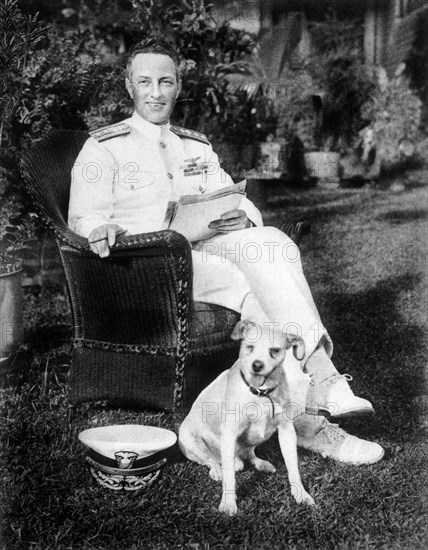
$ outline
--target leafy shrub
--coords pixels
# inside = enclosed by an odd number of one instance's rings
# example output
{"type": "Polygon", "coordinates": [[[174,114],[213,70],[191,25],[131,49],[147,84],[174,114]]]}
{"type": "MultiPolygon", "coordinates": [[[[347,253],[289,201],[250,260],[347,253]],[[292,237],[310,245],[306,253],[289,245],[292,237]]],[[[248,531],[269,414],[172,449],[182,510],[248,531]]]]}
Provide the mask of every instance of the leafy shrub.
{"type": "Polygon", "coordinates": [[[323,23],[312,22],[308,24],[311,45],[310,54],[296,54],[285,41],[282,56],[284,61],[279,69],[270,67],[270,50],[261,48],[256,58],[235,64],[227,69],[227,78],[239,89],[251,89],[264,90],[274,105],[273,113],[277,121],[276,136],[291,144],[297,135],[306,150],[342,150],[349,146],[353,138],[363,126],[367,125],[369,121],[364,118],[364,105],[374,94],[376,87],[373,71],[362,62],[362,54],[349,37],[357,34],[360,22],[356,21],[338,20],[334,14],[329,14],[323,23]]]}
{"type": "Polygon", "coordinates": [[[19,10],[17,0],[0,0],[0,72],[2,76],[0,83],[0,196],[1,203],[0,236],[0,273],[15,271],[18,266],[15,254],[28,234],[31,224],[23,219],[23,213],[25,209],[20,202],[12,199],[10,187],[16,182],[18,177],[17,156],[12,137],[16,111],[23,94],[25,84],[24,77],[29,57],[35,46],[43,39],[46,28],[44,24],[38,21],[37,16],[26,16],[19,10]]]}
{"type": "Polygon", "coordinates": [[[82,33],[75,31],[63,34],[53,30],[49,34],[46,47],[33,55],[25,71],[22,98],[17,109],[15,120],[14,136],[21,147],[29,145],[30,141],[36,140],[52,128],[87,129],[85,114],[90,108],[101,87],[108,69],[103,65],[101,57],[97,52],[97,43],[88,31],[82,33]]]}
{"type": "Polygon", "coordinates": [[[285,138],[286,142],[291,142],[294,136],[297,136],[302,142],[306,150],[311,150],[316,148],[314,134],[316,121],[311,98],[310,93],[314,86],[314,83],[305,63],[298,66],[292,66],[288,65],[284,67],[281,77],[284,81],[284,85],[278,87],[275,91],[275,97],[278,116],[278,127],[277,131],[278,135],[285,138]]]}
{"type": "MultiPolygon", "coordinates": [[[[243,150],[255,141],[264,137],[274,126],[270,102],[262,92],[250,98],[245,92],[231,89],[223,76],[224,67],[232,64],[250,54],[255,46],[254,38],[245,32],[233,29],[227,24],[217,25],[203,0],[182,1],[174,4],[165,0],[132,0],[134,10],[124,33],[135,42],[151,34],[158,34],[168,38],[178,52],[181,59],[181,70],[183,81],[183,88],[173,114],[173,123],[207,133],[215,148],[223,150],[226,170],[236,172],[248,167],[252,159],[243,162],[243,150]]],[[[111,65],[112,58],[98,73],[97,84],[93,90],[89,107],[82,115],[87,126],[93,128],[113,123],[131,115],[133,107],[124,87],[123,61],[116,56],[115,64],[111,65]]]]}
{"type": "MultiPolygon", "coordinates": [[[[5,135],[5,149],[0,164],[9,166],[5,193],[26,205],[21,212],[26,213],[29,207],[23,192],[18,165],[22,152],[30,147],[52,128],[91,129],[114,123],[130,115],[133,108],[124,85],[123,61],[120,55],[113,52],[105,52],[106,41],[100,40],[92,25],[86,30],[65,30],[58,27],[51,28],[43,43],[43,48],[25,50],[25,63],[19,65],[19,71],[10,72],[10,89],[21,89],[5,135]]],[[[127,41],[136,41],[153,32],[162,33],[173,41],[182,59],[184,84],[183,93],[174,113],[174,123],[207,132],[216,147],[221,141],[227,144],[224,150],[228,152],[228,170],[239,171],[243,168],[242,151],[265,130],[261,122],[269,113],[269,105],[262,93],[251,99],[245,93],[230,90],[221,75],[221,67],[249,54],[254,47],[254,38],[225,24],[217,26],[203,0],[180,1],[174,4],[165,0],[132,0],[133,10],[124,32],[127,41]]],[[[13,14],[12,19],[19,23],[21,15],[13,14]]]]}
{"type": "Polygon", "coordinates": [[[2,201],[0,208],[0,274],[9,273],[16,271],[21,266],[17,254],[21,249],[24,242],[32,233],[33,227],[31,223],[31,218],[26,217],[22,218],[22,205],[10,200],[2,201]]]}
{"type": "Polygon", "coordinates": [[[389,81],[383,73],[374,101],[366,105],[367,111],[366,115],[371,121],[369,127],[373,132],[378,154],[381,160],[382,171],[387,172],[402,168],[406,165],[425,160],[418,158],[418,144],[424,140],[421,130],[421,124],[422,104],[416,93],[411,89],[409,78],[402,74],[395,77],[389,81]]]}
{"type": "MultiPolygon", "coordinates": [[[[255,46],[255,39],[244,31],[234,29],[228,24],[217,25],[203,0],[180,1],[174,4],[165,0],[133,0],[134,11],[127,32],[136,42],[149,34],[159,34],[169,39],[174,45],[182,60],[181,66],[183,89],[173,114],[173,121],[179,125],[199,130],[207,134],[216,149],[223,145],[225,168],[235,173],[250,167],[243,159],[243,153],[246,147],[271,132],[276,122],[272,116],[271,104],[262,91],[250,98],[244,91],[232,89],[224,78],[224,69],[251,54],[255,46]]],[[[89,115],[91,122],[104,116],[110,121],[114,121],[116,113],[112,113],[110,91],[112,86],[117,90],[123,87],[117,83],[124,77],[118,73],[103,89],[98,104],[92,107],[89,115]]],[[[128,107],[122,111],[128,115],[132,107],[128,101],[128,107]]]]}
{"type": "Polygon", "coordinates": [[[410,78],[412,89],[416,90],[420,98],[425,104],[425,110],[428,111],[428,82],[427,78],[428,70],[428,41],[427,37],[428,19],[428,12],[426,9],[418,18],[416,22],[416,30],[414,40],[406,62],[406,71],[410,78]]]}
{"type": "Polygon", "coordinates": [[[365,105],[374,97],[376,86],[373,69],[364,63],[362,53],[350,37],[354,36],[361,22],[352,20],[340,20],[333,14],[329,14],[324,22],[311,24],[310,28],[314,44],[313,51],[304,67],[307,72],[305,87],[306,91],[300,98],[294,95],[294,99],[303,111],[298,127],[301,131],[307,149],[342,151],[349,147],[356,135],[369,121],[364,114],[365,105]],[[308,99],[314,104],[309,110],[308,99]],[[308,131],[312,126],[312,132],[308,131]]]}
{"type": "Polygon", "coordinates": [[[322,55],[320,60],[315,59],[311,64],[311,69],[316,85],[322,92],[321,98],[322,104],[319,121],[316,125],[314,135],[316,149],[328,150],[342,150],[349,146],[353,138],[368,122],[362,115],[364,106],[374,93],[375,89],[375,83],[368,69],[358,56],[341,52],[328,52],[322,55]]]}
{"type": "Polygon", "coordinates": [[[23,76],[29,56],[32,50],[43,38],[46,28],[44,24],[38,21],[37,16],[25,16],[18,7],[17,0],[0,0],[0,72],[2,76],[0,83],[0,148],[2,143],[3,132],[7,130],[7,126],[21,97],[24,85],[23,76]]]}

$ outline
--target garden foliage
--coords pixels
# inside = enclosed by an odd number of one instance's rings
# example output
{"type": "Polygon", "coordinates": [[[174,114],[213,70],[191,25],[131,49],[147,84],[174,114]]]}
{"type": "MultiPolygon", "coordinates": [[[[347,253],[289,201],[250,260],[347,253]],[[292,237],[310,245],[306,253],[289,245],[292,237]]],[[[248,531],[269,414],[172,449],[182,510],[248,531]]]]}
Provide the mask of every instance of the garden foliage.
{"type": "Polygon", "coordinates": [[[334,14],[329,14],[323,22],[309,24],[311,40],[311,53],[301,64],[287,63],[281,75],[284,81],[279,102],[279,116],[281,133],[288,138],[296,134],[307,150],[319,150],[345,152],[360,129],[370,122],[364,117],[364,106],[375,97],[376,83],[373,69],[364,63],[362,53],[352,38],[356,33],[359,22],[350,20],[339,21],[334,14]]]}
{"type": "Polygon", "coordinates": [[[365,103],[373,98],[376,86],[373,70],[364,63],[363,54],[352,38],[357,34],[361,22],[350,20],[340,21],[333,12],[327,15],[326,20],[318,23],[307,21],[305,37],[299,39],[305,42],[305,49],[301,51],[284,36],[282,56],[279,68],[270,62],[271,52],[265,46],[259,49],[256,56],[239,61],[223,69],[228,80],[234,88],[246,90],[249,95],[261,90],[272,100],[276,125],[274,129],[277,138],[290,142],[297,136],[306,150],[333,150],[341,152],[348,147],[353,138],[368,121],[364,119],[363,110],[365,103]]]}
{"type": "Polygon", "coordinates": [[[13,142],[14,123],[17,110],[25,89],[25,75],[32,51],[43,38],[46,30],[45,24],[39,21],[37,16],[26,16],[20,11],[16,0],[0,0],[0,72],[2,76],[0,83],[0,198],[1,207],[0,214],[0,273],[7,273],[17,269],[17,263],[14,255],[28,236],[31,224],[29,219],[24,219],[23,213],[25,208],[21,201],[12,200],[13,190],[18,191],[19,170],[17,164],[17,153],[19,149],[15,148],[13,142]]]}
{"type": "Polygon", "coordinates": [[[315,146],[317,150],[346,150],[355,136],[369,121],[364,118],[363,109],[365,104],[374,98],[376,87],[373,69],[365,64],[361,51],[348,37],[353,35],[358,22],[352,21],[340,21],[334,16],[329,16],[325,22],[312,25],[312,33],[316,47],[316,53],[309,62],[308,69],[316,87],[321,92],[322,108],[314,131],[315,146]]]}
{"type": "Polygon", "coordinates": [[[389,80],[384,76],[380,80],[375,100],[367,105],[367,117],[370,121],[369,127],[373,132],[383,172],[386,173],[399,170],[416,163],[427,160],[421,158],[422,152],[420,145],[426,144],[421,127],[422,103],[417,94],[410,86],[409,78],[403,73],[389,80]]]}
{"type": "Polygon", "coordinates": [[[2,34],[0,61],[4,77],[0,90],[3,144],[0,160],[0,196],[3,200],[2,249],[5,253],[24,236],[24,220],[32,209],[24,191],[18,168],[21,155],[51,129],[92,129],[120,121],[132,114],[132,103],[125,90],[122,52],[115,49],[113,35],[119,34],[128,45],[150,34],[157,34],[168,37],[179,52],[184,83],[183,92],[174,113],[174,120],[176,124],[206,132],[216,145],[223,144],[225,168],[237,174],[251,162],[249,158],[245,167],[241,161],[242,152],[261,132],[260,118],[264,118],[267,101],[263,94],[251,99],[243,92],[229,90],[225,80],[220,77],[219,68],[251,53],[254,46],[253,37],[226,24],[217,25],[202,0],[180,1],[174,4],[165,0],[135,0],[123,7],[127,17],[119,17],[122,26],[113,28],[112,22],[104,22],[108,31],[101,37],[99,28],[94,23],[94,17],[102,19],[99,2],[88,1],[80,3],[81,14],[74,9],[63,10],[51,18],[55,23],[49,28],[35,16],[25,15],[14,0],[0,0],[0,27],[2,34]],[[57,22],[76,18],[79,23],[74,28],[57,22]]]}
{"type": "MultiPolygon", "coordinates": [[[[393,90],[381,91],[367,67],[361,61],[361,52],[355,51],[347,39],[353,23],[338,21],[333,15],[325,23],[313,25],[311,30],[314,40],[313,55],[301,64],[286,64],[278,80],[266,79],[262,59],[256,72],[248,63],[257,48],[256,38],[225,23],[219,24],[213,19],[210,8],[203,0],[91,0],[69,1],[56,4],[43,1],[18,4],[17,0],[0,0],[0,68],[4,76],[0,84],[0,112],[2,116],[0,160],[0,198],[22,204],[19,217],[15,212],[3,212],[5,216],[17,223],[31,208],[25,196],[19,170],[19,161],[23,153],[51,129],[94,129],[122,120],[132,113],[132,104],[124,87],[123,54],[133,43],[153,33],[169,39],[180,54],[184,88],[173,115],[173,123],[205,132],[220,155],[224,168],[236,177],[256,165],[257,149],[254,145],[271,134],[286,140],[296,134],[307,149],[346,149],[361,128],[369,124],[382,124],[382,111],[367,110],[367,102],[391,103],[391,119],[382,137],[388,141],[391,151],[399,140],[407,139],[409,119],[414,116],[415,107],[406,96],[392,98],[393,90]],[[230,75],[246,66],[245,78],[252,88],[231,85],[230,75]],[[50,28],[35,15],[26,15],[22,10],[38,4],[51,22],[50,28]],[[318,94],[324,106],[321,113],[313,109],[313,97],[318,94]],[[405,133],[396,139],[392,134],[395,128],[405,133]],[[395,125],[397,115],[402,118],[402,124],[395,125]]],[[[420,56],[411,58],[420,62],[420,56]]]]}
{"type": "MultiPolygon", "coordinates": [[[[243,163],[243,150],[256,139],[261,138],[264,127],[260,121],[265,119],[269,101],[261,93],[250,99],[245,92],[230,90],[219,69],[251,53],[255,45],[253,37],[242,31],[232,29],[228,24],[217,24],[203,0],[182,0],[173,4],[166,0],[134,0],[127,5],[127,18],[119,17],[122,27],[113,29],[111,22],[105,25],[110,30],[102,37],[92,17],[101,17],[99,3],[88,0],[80,3],[79,25],[73,28],[55,23],[48,29],[33,16],[23,15],[15,0],[0,0],[0,27],[7,30],[1,49],[1,61],[7,73],[7,78],[2,86],[2,98],[1,109],[10,115],[5,126],[1,163],[3,170],[1,174],[0,193],[22,203],[22,214],[30,209],[24,195],[18,165],[23,152],[29,148],[51,129],[92,129],[114,123],[131,115],[132,104],[125,90],[122,52],[112,46],[114,33],[120,34],[127,45],[152,34],[158,34],[168,38],[174,45],[182,60],[183,92],[174,112],[174,123],[206,132],[216,147],[222,143],[226,169],[237,175],[252,162],[251,156],[243,163]]],[[[54,21],[76,18],[76,9],[63,10],[54,21]]]]}
{"type": "Polygon", "coordinates": [[[29,56],[33,48],[42,40],[46,28],[44,24],[38,20],[37,16],[25,16],[18,8],[17,0],[0,0],[0,70],[2,77],[0,84],[0,149],[2,141],[3,131],[7,128],[7,124],[13,115],[14,109],[20,100],[24,85],[24,76],[29,56]]]}

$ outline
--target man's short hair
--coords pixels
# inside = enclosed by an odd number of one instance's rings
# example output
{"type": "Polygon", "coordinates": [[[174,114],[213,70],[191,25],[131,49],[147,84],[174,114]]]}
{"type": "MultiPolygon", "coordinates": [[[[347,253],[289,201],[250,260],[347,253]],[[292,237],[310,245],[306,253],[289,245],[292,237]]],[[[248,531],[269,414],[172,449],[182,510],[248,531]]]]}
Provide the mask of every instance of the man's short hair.
{"type": "Polygon", "coordinates": [[[133,60],[138,54],[147,53],[151,53],[165,55],[172,59],[177,69],[177,79],[180,79],[180,60],[172,44],[164,38],[156,36],[151,36],[133,45],[126,55],[125,61],[126,65],[126,73],[129,79],[131,71],[131,65],[133,60]]]}

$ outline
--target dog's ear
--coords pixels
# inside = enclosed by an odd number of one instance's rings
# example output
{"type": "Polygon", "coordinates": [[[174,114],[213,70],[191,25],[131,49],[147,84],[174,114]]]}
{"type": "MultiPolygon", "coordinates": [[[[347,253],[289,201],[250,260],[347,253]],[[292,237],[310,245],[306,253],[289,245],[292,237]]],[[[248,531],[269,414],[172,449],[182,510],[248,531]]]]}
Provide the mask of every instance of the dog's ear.
{"type": "Polygon", "coordinates": [[[295,358],[300,361],[304,359],[305,353],[305,345],[303,339],[299,336],[291,334],[287,334],[285,337],[286,343],[286,349],[293,348],[293,353],[295,358]]]}
{"type": "Polygon", "coordinates": [[[234,329],[231,334],[231,339],[234,340],[241,340],[244,338],[245,332],[248,328],[254,324],[251,321],[247,320],[240,320],[236,325],[234,329]]]}

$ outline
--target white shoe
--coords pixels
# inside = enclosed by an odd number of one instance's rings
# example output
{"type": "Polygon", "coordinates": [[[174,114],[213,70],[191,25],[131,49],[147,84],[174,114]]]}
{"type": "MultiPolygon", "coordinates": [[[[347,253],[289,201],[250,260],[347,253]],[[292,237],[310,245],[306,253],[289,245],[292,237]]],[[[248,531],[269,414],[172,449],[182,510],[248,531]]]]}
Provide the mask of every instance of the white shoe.
{"type": "Polygon", "coordinates": [[[367,441],[348,434],[336,424],[332,424],[325,420],[321,429],[315,436],[310,438],[297,435],[297,442],[298,446],[318,453],[324,458],[330,458],[345,463],[356,465],[367,465],[377,463],[384,455],[384,450],[379,444],[367,441]]]}
{"type": "Polygon", "coordinates": [[[330,383],[331,387],[327,395],[326,403],[320,409],[326,409],[331,417],[339,418],[369,414],[374,414],[374,410],[372,405],[368,400],[355,396],[348,383],[350,381],[352,381],[352,376],[348,374],[341,375],[336,374],[321,383],[330,383]]]}

